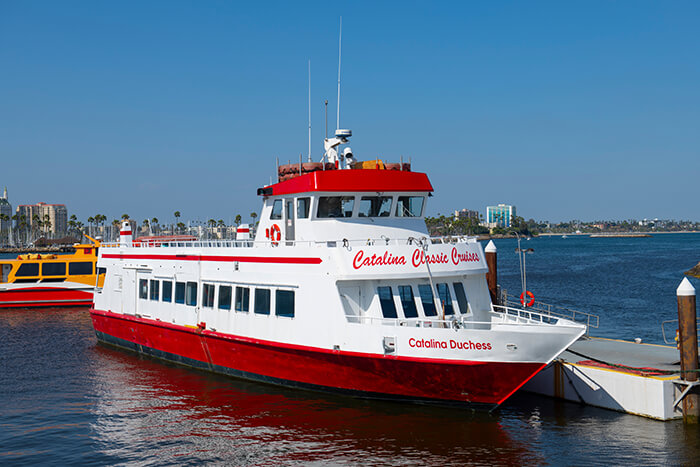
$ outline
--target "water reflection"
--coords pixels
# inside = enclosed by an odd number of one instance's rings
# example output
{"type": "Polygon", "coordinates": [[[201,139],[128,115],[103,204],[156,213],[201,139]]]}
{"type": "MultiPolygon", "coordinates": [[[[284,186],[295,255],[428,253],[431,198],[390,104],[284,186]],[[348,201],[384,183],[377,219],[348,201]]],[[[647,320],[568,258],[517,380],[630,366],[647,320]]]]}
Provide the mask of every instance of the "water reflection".
{"type": "Polygon", "coordinates": [[[94,427],[108,455],[132,460],[176,462],[219,461],[262,464],[297,463],[362,463],[443,465],[486,464],[520,464],[539,463],[543,461],[525,445],[514,440],[502,426],[497,416],[458,409],[367,401],[337,396],[285,389],[226,378],[172,366],[100,346],[97,351],[102,357],[103,365],[96,369],[96,380],[101,388],[96,409],[98,416],[94,427]]]}

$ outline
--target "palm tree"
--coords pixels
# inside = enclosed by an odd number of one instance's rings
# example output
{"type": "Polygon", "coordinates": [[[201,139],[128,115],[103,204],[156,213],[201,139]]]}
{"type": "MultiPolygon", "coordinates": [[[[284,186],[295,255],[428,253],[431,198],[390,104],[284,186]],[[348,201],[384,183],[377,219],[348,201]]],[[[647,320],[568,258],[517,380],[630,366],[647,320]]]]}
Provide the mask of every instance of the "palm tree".
{"type": "Polygon", "coordinates": [[[142,226],[148,230],[149,236],[150,234],[150,224],[148,219],[144,219],[142,223],[142,226]]]}
{"type": "Polygon", "coordinates": [[[216,225],[217,224],[216,220],[212,219],[209,219],[207,223],[208,224],[210,228],[209,230],[210,234],[210,238],[214,237],[213,236],[213,229],[216,225]]]}
{"type": "Polygon", "coordinates": [[[47,236],[48,236],[49,231],[51,228],[51,223],[49,214],[45,214],[44,216],[43,223],[44,231],[47,236]]]}
{"type": "Polygon", "coordinates": [[[95,221],[94,217],[91,216],[87,218],[88,226],[88,235],[92,235],[91,227],[92,225],[95,221]]]}
{"type": "Polygon", "coordinates": [[[155,217],[154,216],[151,220],[151,225],[153,233],[153,234],[157,234],[157,233],[159,229],[158,223],[159,223],[158,219],[155,217]]]}
{"type": "Polygon", "coordinates": [[[180,211],[175,211],[174,213],[175,221],[176,225],[177,223],[178,229],[178,233],[179,231],[179,223],[180,225],[179,219],[181,215],[180,211]]]}
{"type": "Polygon", "coordinates": [[[238,213],[235,217],[235,223],[237,227],[241,224],[242,220],[242,216],[239,214],[238,213]]]}
{"type": "Polygon", "coordinates": [[[123,220],[127,220],[129,219],[129,215],[127,214],[122,214],[121,219],[123,220]]]}

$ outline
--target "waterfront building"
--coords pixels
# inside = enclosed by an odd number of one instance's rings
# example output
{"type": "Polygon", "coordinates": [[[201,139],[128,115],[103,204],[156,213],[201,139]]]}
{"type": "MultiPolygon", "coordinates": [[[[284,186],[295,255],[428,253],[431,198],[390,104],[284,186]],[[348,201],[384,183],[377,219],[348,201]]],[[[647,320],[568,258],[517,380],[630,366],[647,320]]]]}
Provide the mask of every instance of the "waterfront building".
{"type": "Polygon", "coordinates": [[[5,187],[3,195],[0,199],[0,239],[4,239],[6,234],[12,227],[11,218],[13,214],[12,211],[12,207],[9,202],[8,197],[7,188],[5,187]]]}
{"type": "Polygon", "coordinates": [[[516,216],[516,207],[511,205],[499,204],[496,206],[487,206],[486,217],[487,225],[492,228],[495,227],[503,227],[507,228],[511,226],[511,219],[516,216]]]}
{"type": "MultiPolygon", "coordinates": [[[[19,223],[21,217],[25,215],[25,222],[30,229],[34,229],[36,224],[39,222],[45,223],[48,219],[49,225],[43,229],[45,232],[58,235],[62,235],[66,233],[67,229],[67,222],[68,218],[66,205],[62,204],[49,204],[42,202],[31,205],[18,205],[16,211],[19,223]]],[[[40,230],[38,225],[35,227],[40,230]]]]}
{"type": "Polygon", "coordinates": [[[454,216],[455,220],[460,219],[473,219],[477,221],[479,220],[479,212],[477,211],[467,209],[463,209],[461,210],[457,210],[454,212],[454,216]]]}

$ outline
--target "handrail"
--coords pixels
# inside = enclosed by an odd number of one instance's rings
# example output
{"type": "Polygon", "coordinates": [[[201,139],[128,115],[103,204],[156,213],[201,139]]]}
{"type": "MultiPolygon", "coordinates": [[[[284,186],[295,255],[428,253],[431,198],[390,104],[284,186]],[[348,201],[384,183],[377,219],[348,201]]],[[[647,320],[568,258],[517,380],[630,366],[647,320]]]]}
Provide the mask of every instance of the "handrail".
{"type": "MultiPolygon", "coordinates": [[[[586,335],[588,336],[591,328],[599,328],[599,316],[594,314],[580,311],[564,307],[553,305],[538,301],[535,301],[533,305],[524,309],[527,312],[532,312],[548,316],[566,319],[586,325],[586,335]]],[[[510,306],[520,308],[520,300],[515,298],[507,293],[507,290],[501,290],[501,305],[510,306]]]]}
{"type": "MultiPolygon", "coordinates": [[[[393,326],[422,327],[451,329],[470,328],[476,328],[495,325],[514,325],[537,326],[545,325],[560,326],[572,326],[566,322],[562,322],[563,318],[544,315],[530,311],[500,306],[494,306],[494,310],[489,314],[493,319],[489,321],[479,321],[473,320],[468,317],[455,317],[451,319],[425,318],[389,318],[351,315],[345,317],[349,323],[372,324],[377,324],[393,326]]],[[[583,323],[571,323],[578,326],[583,323]]]]}
{"type": "MultiPolygon", "coordinates": [[[[292,246],[310,246],[334,248],[348,248],[354,246],[390,246],[402,246],[406,245],[420,247],[421,239],[425,237],[390,238],[383,236],[379,238],[353,239],[344,238],[340,239],[319,241],[315,240],[297,240],[281,241],[275,246],[268,240],[256,241],[252,239],[230,240],[165,240],[151,239],[144,241],[135,241],[128,247],[135,248],[150,248],[154,247],[171,248],[249,248],[258,247],[281,248],[292,246]]],[[[429,244],[477,243],[476,237],[456,236],[444,236],[440,237],[429,237],[429,244]]],[[[101,248],[118,248],[123,246],[119,242],[101,243],[101,248]]]]}
{"type": "MultiPolygon", "coordinates": [[[[678,319],[671,319],[673,320],[668,320],[662,321],[661,326],[662,330],[662,334],[665,345],[666,344],[678,345],[676,338],[678,336],[674,335],[674,340],[669,341],[666,336],[665,329],[667,323],[678,323],[678,319]]],[[[700,335],[700,323],[698,323],[697,326],[697,331],[700,335]]]]}

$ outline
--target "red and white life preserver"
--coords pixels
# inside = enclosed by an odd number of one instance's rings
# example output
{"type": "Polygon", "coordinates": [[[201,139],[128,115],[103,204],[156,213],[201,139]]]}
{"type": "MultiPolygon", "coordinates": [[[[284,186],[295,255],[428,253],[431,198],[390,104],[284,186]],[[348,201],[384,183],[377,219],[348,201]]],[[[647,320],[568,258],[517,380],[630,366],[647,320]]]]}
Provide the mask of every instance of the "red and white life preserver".
{"type": "Polygon", "coordinates": [[[267,235],[267,236],[270,240],[273,246],[277,246],[278,245],[280,240],[281,240],[281,231],[280,227],[276,224],[272,224],[272,225],[269,230],[266,231],[267,235]]]}
{"type": "Polygon", "coordinates": [[[531,291],[526,291],[521,294],[520,299],[521,304],[525,307],[530,307],[534,304],[535,300],[534,295],[531,291]],[[526,298],[529,298],[529,301],[526,302],[526,298]]]}

